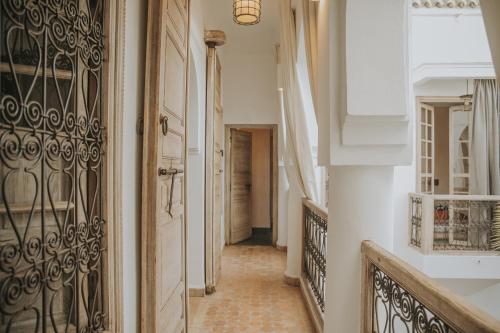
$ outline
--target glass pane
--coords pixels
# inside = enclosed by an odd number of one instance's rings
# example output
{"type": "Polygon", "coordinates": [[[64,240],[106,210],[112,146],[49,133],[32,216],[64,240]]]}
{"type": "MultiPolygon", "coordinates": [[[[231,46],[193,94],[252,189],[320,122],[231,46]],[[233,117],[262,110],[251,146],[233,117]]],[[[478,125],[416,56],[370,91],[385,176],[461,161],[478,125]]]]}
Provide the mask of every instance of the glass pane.
{"type": "Polygon", "coordinates": [[[456,159],[454,165],[454,173],[457,174],[468,174],[469,172],[469,159],[465,158],[459,158],[461,159],[456,159]]]}
{"type": "Polygon", "coordinates": [[[430,143],[427,143],[427,157],[428,157],[432,158],[433,156],[433,150],[432,143],[428,142],[430,143]]]}
{"type": "Polygon", "coordinates": [[[422,123],[426,123],[426,111],[423,107],[421,110],[421,115],[420,122],[422,123]]]}
{"type": "Polygon", "coordinates": [[[425,158],[421,158],[421,173],[426,173],[428,172],[427,165],[427,159],[425,158]]]}
{"type": "Polygon", "coordinates": [[[432,173],[433,172],[433,168],[432,161],[433,160],[429,159],[427,161],[427,169],[429,173],[432,173]]]}
{"type": "Polygon", "coordinates": [[[452,126],[453,156],[454,173],[464,173],[465,168],[463,165],[462,159],[469,156],[469,116],[469,112],[461,111],[453,112],[452,126]]]}
{"type": "Polygon", "coordinates": [[[433,124],[433,120],[432,113],[434,113],[430,110],[428,110],[427,113],[427,123],[431,125],[433,124]]]}
{"type": "Polygon", "coordinates": [[[425,193],[427,192],[426,185],[427,184],[426,181],[426,177],[422,177],[421,180],[421,192],[425,193]]]}
{"type": "Polygon", "coordinates": [[[467,177],[455,177],[454,180],[453,184],[454,186],[454,190],[455,194],[467,194],[469,191],[469,178],[467,177]]]}

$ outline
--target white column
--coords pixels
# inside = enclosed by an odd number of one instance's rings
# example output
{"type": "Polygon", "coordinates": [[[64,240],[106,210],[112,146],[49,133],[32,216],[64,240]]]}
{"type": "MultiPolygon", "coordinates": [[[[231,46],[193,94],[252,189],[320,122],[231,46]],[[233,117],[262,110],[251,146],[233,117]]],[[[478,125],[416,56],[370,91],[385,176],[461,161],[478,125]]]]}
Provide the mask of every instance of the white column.
{"type": "Polygon", "coordinates": [[[330,186],[329,209],[327,267],[325,324],[324,331],[329,333],[360,332],[361,309],[361,241],[366,240],[373,240],[379,245],[392,252],[393,244],[393,191],[394,167],[388,166],[336,166],[330,168],[330,186]]]}
{"type": "Polygon", "coordinates": [[[293,180],[289,183],[288,202],[288,227],[287,231],[288,235],[287,246],[287,267],[285,275],[289,282],[299,278],[300,276],[300,266],[302,243],[302,231],[301,227],[302,223],[302,193],[293,180]]]}
{"type": "Polygon", "coordinates": [[[277,246],[282,248],[287,246],[288,230],[288,196],[289,186],[285,168],[283,161],[280,161],[279,169],[278,196],[278,231],[277,246]]]}

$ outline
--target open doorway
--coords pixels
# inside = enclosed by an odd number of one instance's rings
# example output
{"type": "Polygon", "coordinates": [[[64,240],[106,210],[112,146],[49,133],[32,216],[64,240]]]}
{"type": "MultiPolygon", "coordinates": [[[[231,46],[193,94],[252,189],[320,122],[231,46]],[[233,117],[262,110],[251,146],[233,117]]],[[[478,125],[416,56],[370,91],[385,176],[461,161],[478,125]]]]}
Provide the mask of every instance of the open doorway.
{"type": "Polygon", "coordinates": [[[417,185],[419,192],[428,194],[459,195],[469,195],[469,174],[471,131],[469,130],[472,120],[472,114],[470,104],[464,102],[462,97],[418,97],[418,118],[419,126],[417,130],[417,138],[418,144],[417,149],[418,173],[418,180],[417,185]]]}
{"type": "Polygon", "coordinates": [[[226,154],[225,205],[225,244],[235,244],[258,245],[276,245],[277,236],[277,125],[226,125],[226,154]]]}

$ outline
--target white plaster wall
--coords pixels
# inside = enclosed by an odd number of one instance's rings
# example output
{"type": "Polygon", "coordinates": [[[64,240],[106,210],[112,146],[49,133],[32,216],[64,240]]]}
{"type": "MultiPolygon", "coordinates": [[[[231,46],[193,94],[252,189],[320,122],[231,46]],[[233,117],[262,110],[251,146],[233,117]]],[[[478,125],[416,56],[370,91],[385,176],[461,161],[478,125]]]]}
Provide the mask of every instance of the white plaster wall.
{"type": "Polygon", "coordinates": [[[126,12],[124,70],[123,134],[123,148],[122,161],[123,165],[122,182],[123,193],[122,202],[123,258],[123,304],[124,332],[130,333],[139,331],[140,295],[140,245],[141,185],[142,149],[142,137],[138,135],[136,129],[137,119],[142,116],[144,97],[144,74],[145,56],[147,3],[140,0],[126,0],[126,12]]]}
{"type": "Polygon", "coordinates": [[[203,13],[204,4],[203,0],[192,0],[191,5],[190,58],[190,71],[188,117],[188,132],[187,137],[188,149],[186,178],[187,182],[187,203],[188,249],[188,288],[205,289],[205,209],[205,121],[206,99],[206,47],[204,41],[204,28],[205,24],[203,13]]]}
{"type": "Polygon", "coordinates": [[[475,280],[465,279],[437,279],[435,280],[447,288],[460,295],[477,307],[499,320],[500,320],[500,280],[491,280],[485,279],[481,280],[473,279],[475,280]]]}
{"type": "Polygon", "coordinates": [[[225,50],[221,57],[223,69],[223,90],[224,124],[279,124],[279,109],[276,76],[277,67],[275,56],[272,49],[267,52],[250,54],[235,52],[229,52],[225,50]]]}
{"type": "Polygon", "coordinates": [[[459,64],[492,63],[491,55],[480,9],[413,9],[412,36],[412,67],[415,68],[424,64],[459,64]]]}

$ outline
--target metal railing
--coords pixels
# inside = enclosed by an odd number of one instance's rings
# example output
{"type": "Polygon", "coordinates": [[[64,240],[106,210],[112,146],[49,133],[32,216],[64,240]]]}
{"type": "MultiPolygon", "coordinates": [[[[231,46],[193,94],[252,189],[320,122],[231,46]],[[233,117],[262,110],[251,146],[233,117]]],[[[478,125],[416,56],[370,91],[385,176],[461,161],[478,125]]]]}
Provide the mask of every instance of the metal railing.
{"type": "Polygon", "coordinates": [[[490,252],[494,254],[497,248],[494,244],[498,231],[495,227],[500,221],[500,196],[484,196],[466,195],[462,196],[452,195],[439,195],[409,194],[409,243],[424,253],[437,252],[490,252]]]}
{"type": "Polygon", "coordinates": [[[303,202],[303,234],[302,273],[311,290],[317,305],[322,313],[324,312],[325,302],[326,258],[327,244],[327,231],[328,217],[326,212],[321,208],[312,202],[304,199],[303,202]]]}
{"type": "Polygon", "coordinates": [[[476,332],[487,333],[500,332],[500,322],[471,305],[465,300],[446,289],[424,274],[370,241],[363,241],[362,246],[363,272],[362,289],[362,332],[385,332],[389,333],[404,332],[464,333],[476,332]]]}

